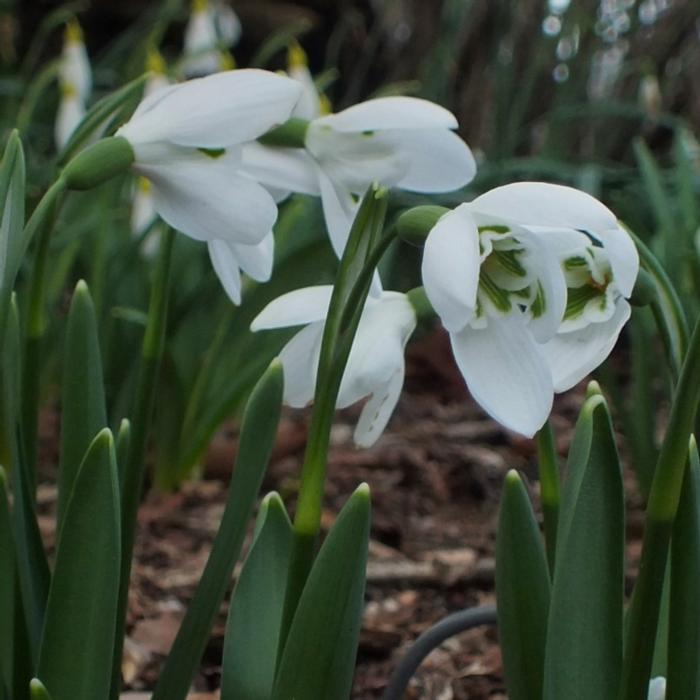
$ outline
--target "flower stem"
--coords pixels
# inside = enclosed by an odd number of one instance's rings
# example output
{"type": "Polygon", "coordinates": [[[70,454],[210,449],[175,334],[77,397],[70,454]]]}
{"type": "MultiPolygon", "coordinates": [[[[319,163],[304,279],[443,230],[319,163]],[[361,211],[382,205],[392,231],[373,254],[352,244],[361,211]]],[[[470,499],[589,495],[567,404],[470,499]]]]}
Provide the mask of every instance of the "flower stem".
{"type": "Polygon", "coordinates": [[[620,700],[643,700],[646,695],[652,664],[657,627],[672,528],[677,511],[687,463],[689,439],[694,425],[700,391],[700,320],[695,326],[685,358],[673,402],[668,426],[656,466],[648,501],[647,518],[643,540],[640,568],[628,616],[629,621],[620,700]]]}
{"type": "Polygon", "coordinates": [[[147,324],[142,345],[141,356],[133,414],[130,420],[132,428],[121,487],[122,497],[122,523],[121,567],[112,681],[110,697],[114,699],[118,697],[121,684],[121,661],[128,597],[128,593],[138,508],[144,479],[147,444],[155,403],[157,381],[164,344],[167,316],[174,231],[169,226],[162,237],[160,252],[150,298],[147,324]]]}
{"type": "Polygon", "coordinates": [[[543,515],[545,540],[548,563],[551,577],[553,575],[554,569],[560,502],[560,477],[554,441],[554,435],[551,425],[548,420],[537,434],[538,460],[540,487],[540,498],[543,515]]]}

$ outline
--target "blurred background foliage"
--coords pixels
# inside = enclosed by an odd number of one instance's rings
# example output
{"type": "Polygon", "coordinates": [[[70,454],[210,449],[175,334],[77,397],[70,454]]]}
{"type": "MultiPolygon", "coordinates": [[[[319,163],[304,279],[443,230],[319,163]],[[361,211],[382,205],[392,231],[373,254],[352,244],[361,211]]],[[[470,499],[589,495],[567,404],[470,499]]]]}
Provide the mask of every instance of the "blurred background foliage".
{"type": "MultiPolygon", "coordinates": [[[[430,200],[450,206],[490,187],[521,179],[540,179],[577,186],[604,200],[659,256],[693,321],[700,305],[700,149],[696,137],[700,131],[700,6],[696,0],[426,0],[234,0],[244,33],[234,52],[237,65],[285,69],[288,43],[295,37],[308,53],[310,68],[335,110],[379,94],[410,94],[437,101],[458,115],[460,131],[480,161],[479,174],[468,190],[430,200]]],[[[174,486],[197,465],[215,429],[238,410],[248,389],[287,336],[286,331],[254,338],[246,327],[265,302],[289,289],[332,280],[335,263],[327,244],[317,200],[295,196],[282,206],[277,227],[277,268],[270,285],[250,285],[241,308],[231,306],[210,269],[203,247],[179,236],[167,350],[156,420],[156,473],[162,486],[174,486]]],[[[94,101],[143,72],[148,47],[157,46],[172,68],[180,58],[189,4],[181,0],[98,0],[58,3],[45,0],[0,0],[0,141],[17,125],[28,150],[30,195],[35,201],[57,169],[52,127],[58,99],[56,72],[64,21],[76,14],[81,22],[94,71],[94,101]]],[[[80,222],[59,226],[53,241],[44,390],[47,402],[54,397],[68,291],[79,277],[87,278],[99,312],[111,417],[116,426],[129,404],[152,266],[129,231],[131,181],[71,198],[62,221],[80,222]]],[[[668,392],[668,383],[659,371],[645,313],[638,313],[627,340],[633,361],[603,369],[639,465],[654,463],[654,407],[668,392]],[[642,374],[631,400],[621,388],[630,371],[642,374]]],[[[385,286],[403,289],[416,285],[420,252],[402,244],[384,263],[385,286]]],[[[427,198],[403,193],[392,198],[392,214],[427,198]]]]}

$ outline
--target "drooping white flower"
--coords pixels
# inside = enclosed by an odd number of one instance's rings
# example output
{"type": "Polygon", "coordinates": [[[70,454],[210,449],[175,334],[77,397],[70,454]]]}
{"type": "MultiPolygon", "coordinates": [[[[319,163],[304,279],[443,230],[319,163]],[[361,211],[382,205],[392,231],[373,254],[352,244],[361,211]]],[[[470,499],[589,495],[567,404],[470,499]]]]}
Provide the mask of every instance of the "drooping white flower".
{"type": "Polygon", "coordinates": [[[260,184],[242,171],[242,155],[244,146],[275,126],[287,120],[299,96],[300,87],[291,79],[264,71],[249,69],[221,73],[161,89],[142,101],[132,117],[116,134],[129,142],[134,153],[133,170],[150,182],[153,205],[159,216],[176,229],[197,240],[206,241],[215,267],[227,291],[237,303],[240,299],[234,279],[238,274],[238,264],[257,279],[272,265],[271,230],[278,214],[274,197],[260,184]]]}
{"type": "Polygon", "coordinates": [[[472,395],[490,415],[508,428],[530,437],[542,426],[551,409],[554,391],[561,391],[573,385],[606,358],[630,312],[625,297],[630,295],[639,264],[633,243],[606,206],[586,194],[570,188],[540,183],[518,183],[494,189],[442,217],[426,239],[422,271],[426,293],[450,335],[455,358],[472,395]]]}
{"type": "Polygon", "coordinates": [[[648,700],[665,700],[666,690],[666,677],[659,676],[652,679],[649,684],[648,700]]]}
{"type": "Polygon", "coordinates": [[[309,123],[305,138],[305,149],[261,147],[254,155],[265,161],[267,171],[284,171],[287,175],[285,188],[297,192],[321,196],[326,224],[334,250],[341,256],[362,195],[374,181],[384,186],[426,193],[448,192],[462,187],[472,179],[476,171],[475,161],[469,148],[453,130],[457,128],[457,120],[449,111],[428,101],[411,97],[383,97],[361,103],[335,114],[319,117],[309,123]]]}
{"type": "Polygon", "coordinates": [[[242,31],[241,23],[238,16],[229,3],[225,0],[215,0],[213,8],[217,32],[221,42],[225,46],[229,48],[236,45],[241,37],[242,31]]]}
{"type": "Polygon", "coordinates": [[[240,36],[241,31],[238,17],[229,5],[221,1],[193,0],[191,12],[184,37],[185,74],[189,77],[203,76],[225,69],[228,58],[222,48],[234,45],[240,36]]]}
{"type": "Polygon", "coordinates": [[[294,41],[289,46],[287,61],[288,65],[287,72],[290,77],[298,82],[302,88],[301,96],[292,116],[307,120],[315,119],[321,115],[321,99],[308,66],[308,60],[305,52],[298,42],[294,41]]]}
{"type": "MultiPolygon", "coordinates": [[[[355,443],[366,448],[374,443],[382,433],[399,398],[404,378],[404,347],[416,325],[416,314],[405,294],[385,291],[378,297],[368,297],[342,380],[336,407],[344,408],[364,398],[369,397],[361,413],[354,435],[355,443]]],[[[268,305],[253,322],[250,328],[254,331],[305,325],[287,344],[280,353],[285,375],[284,402],[293,407],[304,407],[313,399],[324,324],[332,292],[332,286],[318,286],[296,290],[280,297],[268,305]]]]}
{"type": "Polygon", "coordinates": [[[60,97],[54,132],[56,145],[59,150],[63,149],[72,134],[85,115],[87,101],[90,95],[92,84],[91,70],[81,28],[77,21],[73,19],[67,23],[64,36],[64,44],[58,74],[60,93],[60,97]]]}

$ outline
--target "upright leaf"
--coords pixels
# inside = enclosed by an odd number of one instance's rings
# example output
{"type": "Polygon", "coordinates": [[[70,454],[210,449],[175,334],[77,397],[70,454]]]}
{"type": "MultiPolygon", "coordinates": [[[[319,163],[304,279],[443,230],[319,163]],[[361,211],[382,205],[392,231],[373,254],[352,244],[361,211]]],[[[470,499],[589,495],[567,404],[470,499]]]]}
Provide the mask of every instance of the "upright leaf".
{"type": "Polygon", "coordinates": [[[103,377],[96,316],[92,300],[86,283],[81,280],[76,286],[68,316],[65,347],[62,391],[61,432],[58,483],[58,528],[59,533],[65,510],[80,464],[95,435],[107,425],[103,377]]]}
{"type": "Polygon", "coordinates": [[[509,698],[513,700],[541,700],[542,695],[547,619],[550,597],[550,582],[547,561],[538,525],[526,490],[517,472],[511,470],[506,477],[501,502],[496,547],[496,585],[499,634],[509,698]]]}
{"type": "Polygon", "coordinates": [[[692,437],[689,452],[689,463],[685,476],[678,513],[673,528],[671,551],[671,577],[666,700],[700,700],[700,602],[697,589],[700,578],[700,462],[696,441],[692,437]]]}
{"type": "Polygon", "coordinates": [[[605,398],[595,392],[583,405],[570,450],[563,492],[560,524],[551,597],[545,658],[544,700],[615,700],[618,692],[622,662],[622,643],[624,564],[624,497],[621,470],[605,398]]]}
{"type": "Polygon", "coordinates": [[[118,485],[112,433],[106,429],[99,433],[90,446],[77,474],[59,535],[54,573],[49,594],[37,676],[48,690],[53,700],[98,700],[107,698],[110,686],[119,579],[121,542],[118,485]]]}
{"type": "Polygon", "coordinates": [[[12,697],[13,679],[14,637],[13,621],[15,616],[15,583],[14,544],[12,535],[9,504],[7,496],[5,471],[0,466],[0,620],[6,621],[0,625],[0,698],[3,691],[8,699],[12,697]]]}
{"type": "Polygon", "coordinates": [[[258,519],[258,530],[253,544],[244,564],[231,600],[224,645],[221,700],[268,700],[272,691],[283,610],[292,537],[292,527],[281,499],[274,492],[264,499],[258,519]]]}
{"type": "Polygon", "coordinates": [[[157,684],[152,700],[180,700],[185,698],[209,637],[212,624],[229,584],[234,565],[239,556],[248,522],[251,516],[276,436],[281,409],[283,389],[283,371],[280,361],[273,361],[254,389],[248,401],[242,422],[239,449],[230,485],[225,511],[204,571],[157,684]]]}
{"type": "Polygon", "coordinates": [[[346,700],[350,693],[362,615],[370,521],[370,497],[368,485],[363,484],[354,493],[343,508],[315,560],[295,612],[281,659],[272,695],[272,700],[346,700]]]}

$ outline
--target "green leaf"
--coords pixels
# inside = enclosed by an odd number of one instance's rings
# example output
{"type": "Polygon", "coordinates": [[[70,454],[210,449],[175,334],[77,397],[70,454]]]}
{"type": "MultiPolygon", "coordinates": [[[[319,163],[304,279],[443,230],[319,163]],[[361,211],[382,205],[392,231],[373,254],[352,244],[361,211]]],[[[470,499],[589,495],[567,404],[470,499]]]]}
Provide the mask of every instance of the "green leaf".
{"type": "Polygon", "coordinates": [[[270,493],[263,501],[258,519],[258,530],[253,544],[245,562],[232,596],[226,628],[223,661],[221,700],[269,700],[274,680],[292,538],[292,527],[282,501],[276,493],[270,493]]]}
{"type": "Polygon", "coordinates": [[[617,697],[622,663],[624,562],[624,497],[621,470],[607,405],[601,395],[593,393],[582,408],[569,454],[563,494],[548,625],[545,661],[544,700],[612,700],[617,697]]]}
{"type": "Polygon", "coordinates": [[[30,696],[31,700],[52,700],[52,699],[44,685],[37,678],[33,678],[30,683],[30,696]]]}
{"type": "Polygon", "coordinates": [[[22,232],[24,227],[25,205],[25,163],[21,141],[17,132],[13,131],[7,143],[0,167],[0,336],[4,334],[4,329],[10,304],[12,292],[22,256],[22,232]]]}
{"type": "Polygon", "coordinates": [[[97,700],[107,697],[110,686],[120,568],[120,551],[121,543],[119,501],[114,445],[111,432],[105,428],[96,437],[90,446],[80,467],[66,509],[58,541],[55,568],[48,599],[37,675],[45,685],[54,700],[97,700]]]}
{"type": "Polygon", "coordinates": [[[550,597],[550,584],[547,561],[538,525],[526,490],[517,472],[511,470],[506,477],[502,494],[496,545],[496,590],[498,606],[498,624],[508,695],[511,700],[541,700],[542,693],[547,620],[550,597]]]}
{"type": "Polygon", "coordinates": [[[59,533],[65,511],[81,461],[95,436],[107,423],[101,356],[99,347],[97,321],[92,300],[86,283],[82,280],[77,283],[68,315],[63,371],[60,452],[59,456],[57,529],[59,533]]]}
{"type": "Polygon", "coordinates": [[[6,478],[4,469],[0,466],[0,573],[0,620],[7,621],[0,625],[0,692],[4,690],[7,698],[12,697],[14,658],[14,632],[12,622],[15,618],[15,583],[14,544],[12,535],[9,504],[6,487],[6,478]]]}
{"type": "Polygon", "coordinates": [[[343,508],[315,560],[295,612],[281,659],[272,696],[273,700],[343,700],[350,695],[362,615],[371,510],[369,488],[364,483],[354,493],[343,508]]]}
{"type": "Polygon", "coordinates": [[[700,700],[700,601],[697,594],[697,587],[700,580],[700,459],[695,438],[691,438],[689,453],[689,463],[686,473],[677,516],[674,523],[671,550],[671,576],[667,687],[666,700],[700,700]]]}
{"type": "Polygon", "coordinates": [[[209,637],[212,624],[229,584],[234,565],[240,553],[248,522],[251,516],[276,436],[281,409],[284,382],[281,362],[275,360],[261,378],[251,394],[242,420],[239,449],[230,485],[225,511],[203,574],[158,681],[152,700],[179,700],[185,698],[209,637]]]}

